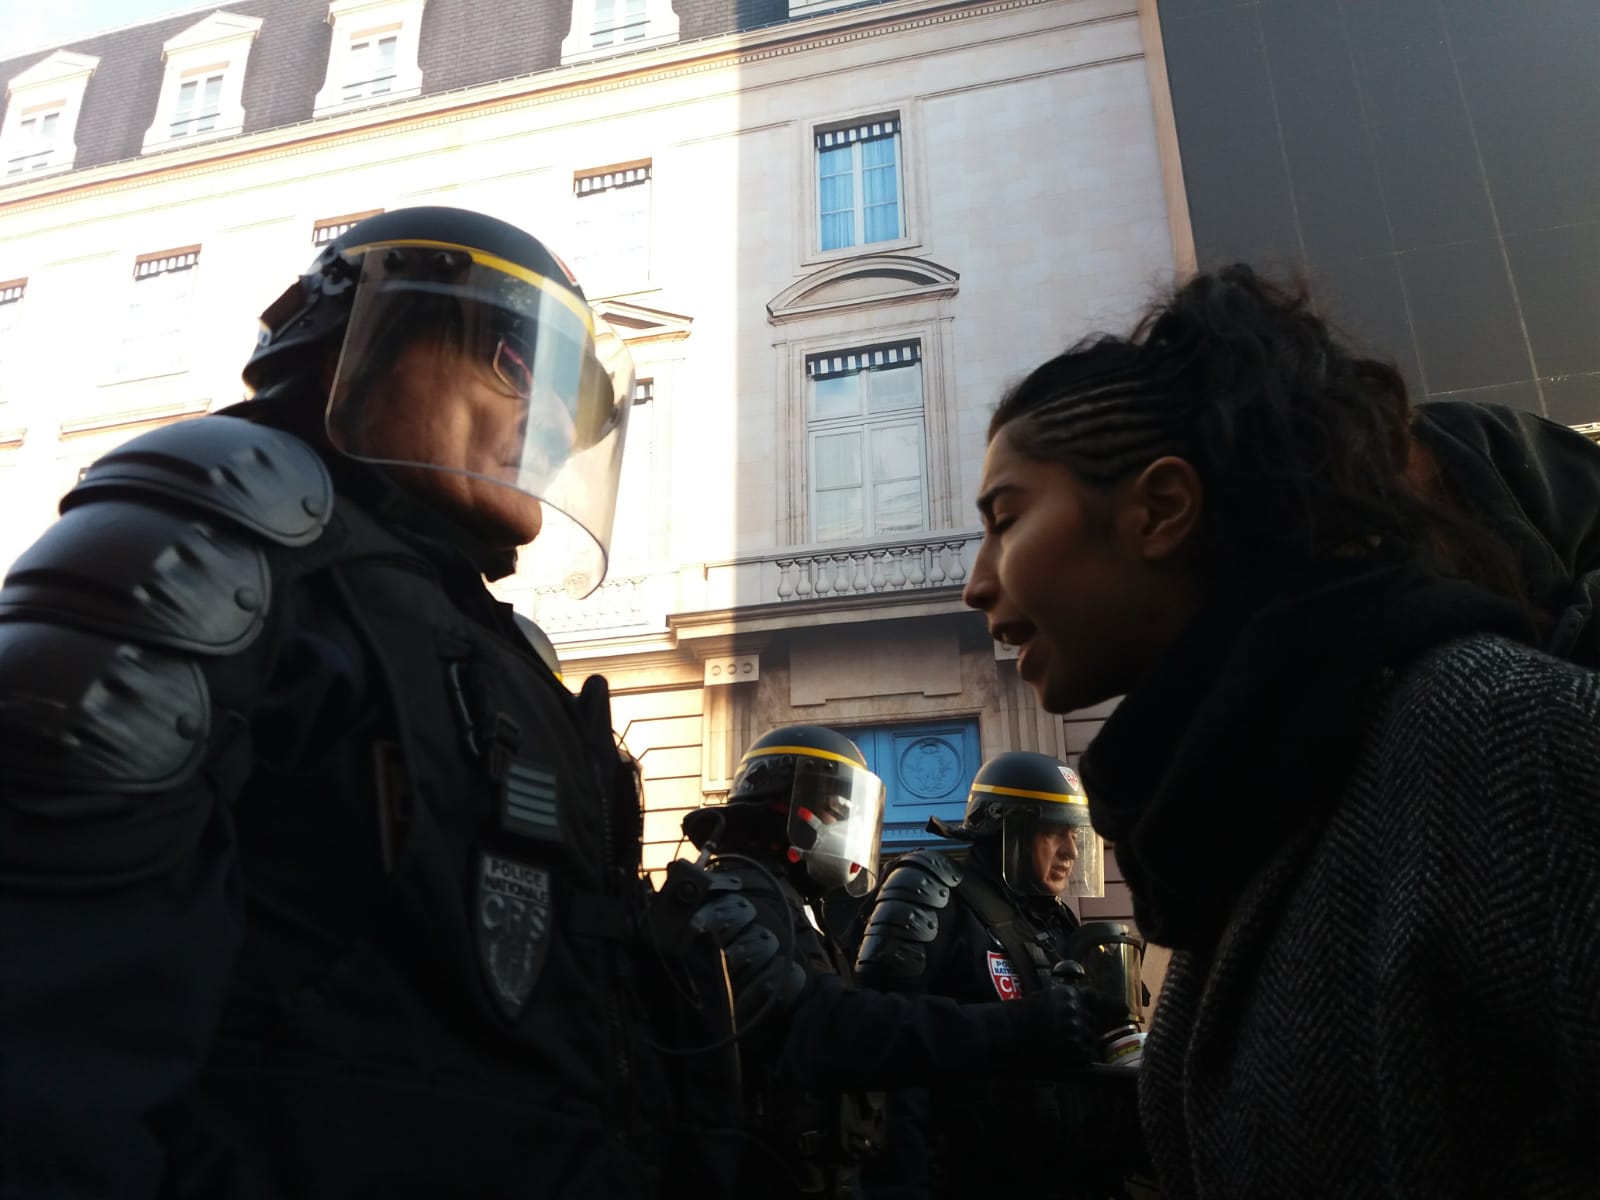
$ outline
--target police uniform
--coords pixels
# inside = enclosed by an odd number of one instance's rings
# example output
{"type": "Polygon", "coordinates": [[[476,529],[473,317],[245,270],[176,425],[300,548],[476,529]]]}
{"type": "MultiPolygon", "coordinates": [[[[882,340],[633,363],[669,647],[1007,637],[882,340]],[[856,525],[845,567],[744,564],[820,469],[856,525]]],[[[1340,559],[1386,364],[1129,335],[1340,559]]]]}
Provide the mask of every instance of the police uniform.
{"type": "MultiPolygon", "coordinates": [[[[958,838],[950,850],[922,850],[896,859],[859,926],[858,978],[864,986],[892,992],[1010,1001],[1065,987],[1054,975],[1078,944],[1079,921],[1063,900],[1041,888],[1026,889],[1039,811],[1084,831],[1073,871],[1080,893],[1103,890],[1097,850],[1074,774],[1049,757],[1014,752],[984,765],[975,782],[967,818],[959,827],[933,822],[934,831],[958,838]],[[998,814],[1015,804],[1027,819],[1008,832],[1001,816],[979,820],[986,804],[998,814]]],[[[867,1200],[904,1200],[970,1196],[996,1190],[1045,1198],[1100,1198],[1119,1194],[1130,1128],[1137,1131],[1131,1073],[1108,1079],[1081,1077],[1072,1084],[1030,1082],[997,1073],[975,1085],[903,1091],[890,1096],[889,1153],[863,1172],[867,1200]]]]}
{"type": "Polygon", "coordinates": [[[855,989],[849,957],[821,933],[820,900],[829,888],[866,891],[873,881],[882,813],[882,785],[849,740],[830,730],[807,726],[778,729],[758,739],[742,762],[727,804],[699,810],[685,819],[685,832],[704,851],[719,894],[705,909],[704,923],[726,948],[743,1038],[748,1126],[752,1147],[743,1164],[742,1195],[852,1197],[858,1168],[883,1149],[882,1106],[870,1091],[968,1077],[996,1068],[1050,1070],[1085,1060],[1090,1035],[1081,1010],[1068,995],[1037,996],[1028,1004],[1001,1004],[993,992],[964,1007],[944,997],[908,997],[855,989]]]}
{"type": "MultiPolygon", "coordinates": [[[[438,1197],[628,1197],[661,1194],[670,1086],[638,998],[638,796],[614,745],[603,680],[573,698],[484,581],[512,564],[375,469],[284,432],[324,403],[304,374],[265,391],[248,416],[213,416],[154,431],[101,458],[62,503],[64,517],[15,564],[0,595],[0,732],[9,754],[0,811],[0,1188],[18,1196],[438,1197]]],[[[343,248],[430,238],[527,263],[538,243],[500,223],[450,210],[402,210],[358,225],[319,260],[324,276],[354,270],[343,248]]],[[[323,315],[292,317],[304,329],[336,307],[323,280],[304,285],[323,315]]]]}

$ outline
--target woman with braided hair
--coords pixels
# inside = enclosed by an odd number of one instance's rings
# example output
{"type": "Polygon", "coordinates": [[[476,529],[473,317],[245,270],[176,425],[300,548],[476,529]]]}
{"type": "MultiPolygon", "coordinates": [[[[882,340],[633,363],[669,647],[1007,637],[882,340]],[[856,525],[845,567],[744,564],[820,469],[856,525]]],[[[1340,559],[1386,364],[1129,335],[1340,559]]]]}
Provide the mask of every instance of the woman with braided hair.
{"type": "Polygon", "coordinates": [[[1043,364],[1003,398],[992,419],[978,503],[986,533],[965,593],[998,639],[1019,647],[1017,669],[1052,713],[1124,697],[1079,763],[1095,826],[1116,848],[1144,935],[1175,950],[1144,1056],[1140,1112],[1165,1197],[1594,1196],[1600,1182],[1600,683],[1600,676],[1532,648],[1548,635],[1506,545],[1408,471],[1413,419],[1402,379],[1391,366],[1354,354],[1314,313],[1308,299],[1237,266],[1194,278],[1125,337],[1096,337],[1043,364]]]}

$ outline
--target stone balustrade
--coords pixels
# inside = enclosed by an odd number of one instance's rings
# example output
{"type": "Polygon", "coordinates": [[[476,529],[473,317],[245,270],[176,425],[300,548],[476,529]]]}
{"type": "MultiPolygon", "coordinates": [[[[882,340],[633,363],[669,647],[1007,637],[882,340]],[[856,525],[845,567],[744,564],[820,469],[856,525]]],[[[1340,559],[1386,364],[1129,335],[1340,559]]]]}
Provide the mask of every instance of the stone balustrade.
{"type": "Polygon", "coordinates": [[[977,535],[943,533],[897,543],[815,550],[804,553],[769,556],[778,570],[775,597],[780,602],[961,586],[968,576],[967,547],[977,541],[977,535]]]}

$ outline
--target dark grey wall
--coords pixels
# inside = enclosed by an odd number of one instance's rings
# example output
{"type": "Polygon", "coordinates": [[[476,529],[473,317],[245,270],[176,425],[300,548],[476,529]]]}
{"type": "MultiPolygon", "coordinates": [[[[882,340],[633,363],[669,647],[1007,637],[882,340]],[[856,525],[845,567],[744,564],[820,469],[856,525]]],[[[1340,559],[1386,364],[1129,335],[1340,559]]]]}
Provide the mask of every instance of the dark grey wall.
{"type": "Polygon", "coordinates": [[[1340,323],[1400,364],[1421,399],[1461,396],[1514,404],[1570,424],[1600,419],[1600,0],[1158,0],[1197,254],[1202,266],[1236,260],[1307,273],[1340,323]]]}

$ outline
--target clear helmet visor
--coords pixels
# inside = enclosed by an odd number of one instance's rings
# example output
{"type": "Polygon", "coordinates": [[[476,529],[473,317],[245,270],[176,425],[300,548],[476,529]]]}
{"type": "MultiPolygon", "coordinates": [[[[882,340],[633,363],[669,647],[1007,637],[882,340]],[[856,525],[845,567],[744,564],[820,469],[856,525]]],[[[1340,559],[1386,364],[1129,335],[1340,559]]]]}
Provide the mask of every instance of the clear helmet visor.
{"type": "Polygon", "coordinates": [[[852,896],[866,895],[877,883],[881,834],[886,790],[880,777],[858,765],[808,756],[797,756],[787,820],[788,841],[811,877],[823,889],[842,887],[852,896]]]}
{"type": "Polygon", "coordinates": [[[543,574],[559,574],[568,592],[581,598],[604,579],[633,381],[632,361],[618,336],[563,284],[482,252],[436,244],[382,243],[363,248],[362,268],[330,396],[326,427],[333,446],[353,458],[392,469],[442,472],[458,481],[445,487],[453,499],[539,540],[532,561],[543,574]]]}
{"type": "Polygon", "coordinates": [[[1102,897],[1104,893],[1104,864],[1103,843],[1091,826],[1086,803],[1078,799],[1070,801],[1054,799],[1006,806],[1002,822],[1002,867],[1006,884],[1019,893],[1066,897],[1102,897]]]}

